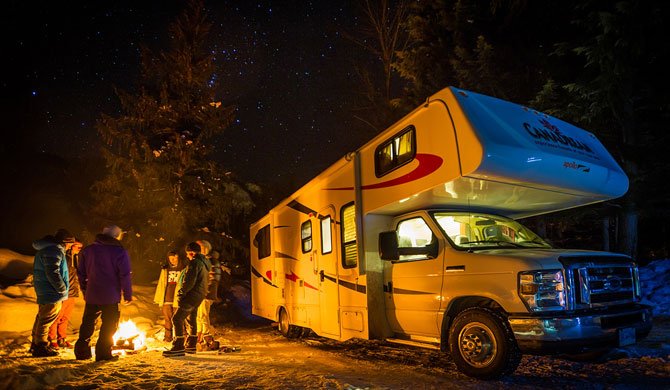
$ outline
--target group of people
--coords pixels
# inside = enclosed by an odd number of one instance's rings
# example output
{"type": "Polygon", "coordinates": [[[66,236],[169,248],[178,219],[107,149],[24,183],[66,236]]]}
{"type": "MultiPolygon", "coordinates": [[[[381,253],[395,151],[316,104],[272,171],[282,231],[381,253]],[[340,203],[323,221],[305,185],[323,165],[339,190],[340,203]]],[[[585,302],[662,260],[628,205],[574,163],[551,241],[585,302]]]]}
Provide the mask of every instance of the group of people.
{"type": "Polygon", "coordinates": [[[180,261],[177,251],[168,251],[167,262],[162,268],[154,298],[155,303],[162,307],[165,326],[164,341],[172,341],[172,349],[163,352],[163,356],[182,356],[188,353],[194,353],[198,350],[218,350],[219,342],[214,339],[211,333],[210,312],[211,305],[217,299],[218,287],[221,278],[222,268],[218,260],[218,253],[212,250],[211,244],[205,240],[188,243],[185,250],[189,264],[185,264],[180,261]]]}
{"type": "Polygon", "coordinates": [[[59,355],[58,348],[70,346],[65,337],[68,324],[79,290],[84,294],[85,306],[78,338],[74,346],[75,357],[79,360],[92,359],[90,343],[95,327],[96,320],[102,317],[99,337],[95,347],[96,361],[111,360],[115,358],[112,354],[113,336],[117,329],[120,316],[119,305],[122,295],[126,303],[130,303],[133,298],[132,294],[130,256],[120,243],[124,231],[115,225],[109,225],[103,229],[102,233],[97,235],[94,243],[82,249],[82,245],[67,229],[60,229],[53,235],[49,235],[32,243],[37,252],[34,260],[33,279],[37,299],[38,309],[32,332],[31,354],[35,357],[46,357],[59,355]]]}
{"type": "MultiPolygon", "coordinates": [[[[115,225],[108,225],[96,237],[94,243],[85,247],[66,229],[60,229],[53,235],[46,236],[34,242],[33,246],[37,251],[34,262],[33,279],[37,298],[38,310],[33,327],[30,351],[34,357],[58,356],[58,349],[72,347],[66,339],[67,326],[73,310],[75,301],[81,291],[85,301],[85,306],[78,339],[74,345],[75,358],[79,360],[92,359],[91,341],[98,318],[102,318],[98,340],[95,345],[95,361],[112,360],[118,358],[112,354],[113,336],[118,327],[120,316],[119,303],[130,304],[133,299],[131,276],[130,257],[121,244],[123,230],[115,225]]],[[[169,252],[167,262],[161,272],[154,300],[161,306],[165,320],[165,332],[164,341],[172,341],[171,348],[163,352],[163,356],[181,356],[201,350],[214,350],[220,347],[212,336],[209,315],[211,305],[217,298],[217,290],[222,270],[216,253],[209,242],[203,240],[189,243],[185,249],[188,264],[180,261],[178,253],[174,251],[169,252]]]]}

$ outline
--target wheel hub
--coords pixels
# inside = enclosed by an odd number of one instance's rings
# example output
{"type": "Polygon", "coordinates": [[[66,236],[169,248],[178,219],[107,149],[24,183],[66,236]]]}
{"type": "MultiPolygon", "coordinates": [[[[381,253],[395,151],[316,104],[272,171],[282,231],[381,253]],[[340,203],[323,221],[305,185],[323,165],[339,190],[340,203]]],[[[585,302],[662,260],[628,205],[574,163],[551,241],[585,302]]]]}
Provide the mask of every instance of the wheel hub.
{"type": "Polygon", "coordinates": [[[496,354],[497,350],[493,333],[489,327],[481,323],[472,323],[463,328],[459,336],[459,349],[462,356],[471,366],[480,367],[486,366],[492,362],[496,354]]]}

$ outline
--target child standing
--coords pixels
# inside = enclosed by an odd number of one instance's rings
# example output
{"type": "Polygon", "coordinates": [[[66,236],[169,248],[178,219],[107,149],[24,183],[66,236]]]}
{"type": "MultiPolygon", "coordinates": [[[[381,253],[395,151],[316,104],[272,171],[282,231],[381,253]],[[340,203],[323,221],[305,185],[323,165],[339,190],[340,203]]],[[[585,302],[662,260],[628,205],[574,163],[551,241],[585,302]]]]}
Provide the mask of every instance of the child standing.
{"type": "Polygon", "coordinates": [[[176,309],[174,308],[175,300],[175,294],[178,288],[180,276],[186,265],[179,257],[177,251],[170,251],[167,255],[167,262],[162,266],[154,298],[154,302],[158,304],[162,309],[164,320],[165,333],[163,341],[171,342],[173,338],[172,318],[176,309]]]}

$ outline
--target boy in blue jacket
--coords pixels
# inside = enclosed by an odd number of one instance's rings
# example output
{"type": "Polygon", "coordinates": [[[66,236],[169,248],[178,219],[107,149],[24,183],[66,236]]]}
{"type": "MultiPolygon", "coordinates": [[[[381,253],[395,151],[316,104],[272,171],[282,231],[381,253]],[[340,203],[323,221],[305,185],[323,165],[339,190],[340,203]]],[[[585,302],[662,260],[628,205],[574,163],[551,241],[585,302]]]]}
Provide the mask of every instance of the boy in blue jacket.
{"type": "Polygon", "coordinates": [[[50,347],[47,339],[49,328],[56,319],[61,308],[62,301],[68,298],[69,276],[65,252],[71,248],[75,241],[74,235],[64,229],[59,229],[54,236],[49,235],[32,243],[37,252],[34,259],[33,276],[33,282],[37,298],[38,312],[33,326],[31,352],[33,357],[44,357],[57,356],[58,352],[50,347]]]}

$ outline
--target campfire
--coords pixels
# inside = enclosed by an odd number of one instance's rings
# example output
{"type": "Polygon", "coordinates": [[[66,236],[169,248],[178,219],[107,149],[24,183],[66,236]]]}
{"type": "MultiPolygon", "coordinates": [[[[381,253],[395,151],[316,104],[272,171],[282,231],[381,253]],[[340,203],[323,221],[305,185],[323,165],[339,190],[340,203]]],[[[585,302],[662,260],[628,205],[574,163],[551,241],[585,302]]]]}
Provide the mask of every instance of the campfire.
{"type": "Polygon", "coordinates": [[[113,337],[113,349],[125,351],[131,353],[145,349],[146,349],[146,342],[145,333],[140,331],[132,320],[128,320],[120,323],[117,331],[113,337]]]}

